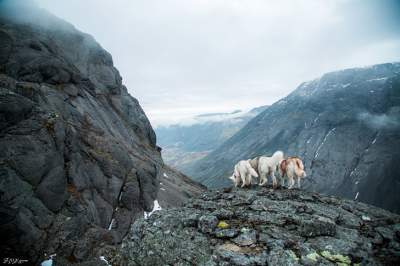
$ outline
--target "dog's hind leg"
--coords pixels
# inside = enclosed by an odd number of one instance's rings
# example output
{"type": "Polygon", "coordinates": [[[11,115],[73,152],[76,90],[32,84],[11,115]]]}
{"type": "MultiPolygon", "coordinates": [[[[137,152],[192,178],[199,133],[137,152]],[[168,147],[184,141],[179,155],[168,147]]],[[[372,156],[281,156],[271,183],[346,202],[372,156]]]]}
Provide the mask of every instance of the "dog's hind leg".
{"type": "Polygon", "coordinates": [[[292,189],[295,182],[294,183],[294,178],[292,174],[288,172],[287,174],[288,178],[288,189],[292,189]]]}
{"type": "Polygon", "coordinates": [[[271,173],[273,188],[275,189],[277,186],[277,182],[275,174],[275,172],[272,168],[271,173]]]}

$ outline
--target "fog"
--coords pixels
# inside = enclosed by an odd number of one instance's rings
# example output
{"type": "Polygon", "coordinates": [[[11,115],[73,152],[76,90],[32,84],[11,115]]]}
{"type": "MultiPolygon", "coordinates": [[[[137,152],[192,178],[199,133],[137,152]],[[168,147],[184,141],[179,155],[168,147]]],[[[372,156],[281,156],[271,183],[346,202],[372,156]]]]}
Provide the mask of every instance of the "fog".
{"type": "Polygon", "coordinates": [[[113,55],[114,62],[131,94],[137,98],[154,126],[178,123],[198,114],[212,112],[227,112],[237,109],[247,110],[257,106],[270,104],[285,96],[302,82],[319,76],[326,72],[346,68],[400,60],[400,14],[399,1],[372,0],[293,0],[270,1],[262,0],[148,0],[144,1],[132,0],[35,0],[40,6],[75,25],[78,29],[93,35],[98,42],[113,55]]]}
{"type": "Polygon", "coordinates": [[[359,120],[366,124],[369,127],[376,130],[396,130],[400,128],[400,107],[393,107],[389,109],[387,113],[383,114],[374,114],[367,112],[363,112],[358,115],[359,120]]]}

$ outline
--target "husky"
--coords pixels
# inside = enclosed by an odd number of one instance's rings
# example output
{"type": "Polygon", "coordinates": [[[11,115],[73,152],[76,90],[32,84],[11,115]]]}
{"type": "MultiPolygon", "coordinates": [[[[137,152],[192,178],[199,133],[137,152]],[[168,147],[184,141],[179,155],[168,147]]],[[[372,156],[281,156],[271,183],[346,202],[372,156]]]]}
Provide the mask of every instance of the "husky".
{"type": "Polygon", "coordinates": [[[262,156],[257,158],[257,157],[251,160],[249,164],[257,165],[258,173],[260,177],[260,181],[259,184],[260,186],[264,186],[266,185],[268,181],[267,176],[271,176],[272,180],[273,188],[276,188],[277,184],[277,181],[275,176],[275,172],[276,172],[279,165],[279,162],[283,160],[284,159],[284,155],[282,151],[277,151],[270,157],[262,156]]]}
{"type": "Polygon", "coordinates": [[[257,177],[258,177],[258,175],[256,171],[252,168],[250,162],[249,164],[249,160],[241,160],[234,166],[234,170],[233,175],[229,177],[234,183],[234,184],[236,188],[239,184],[241,180],[242,184],[241,186],[242,188],[246,186],[251,185],[252,177],[252,176],[257,177]]]}
{"type": "Polygon", "coordinates": [[[300,190],[301,185],[300,183],[300,179],[306,177],[306,173],[304,169],[304,165],[302,161],[299,157],[289,157],[286,159],[284,159],[280,161],[279,166],[279,170],[281,178],[281,182],[282,188],[284,185],[284,179],[285,175],[287,176],[288,180],[288,189],[292,189],[295,183],[294,178],[298,179],[297,180],[297,186],[300,190]]]}

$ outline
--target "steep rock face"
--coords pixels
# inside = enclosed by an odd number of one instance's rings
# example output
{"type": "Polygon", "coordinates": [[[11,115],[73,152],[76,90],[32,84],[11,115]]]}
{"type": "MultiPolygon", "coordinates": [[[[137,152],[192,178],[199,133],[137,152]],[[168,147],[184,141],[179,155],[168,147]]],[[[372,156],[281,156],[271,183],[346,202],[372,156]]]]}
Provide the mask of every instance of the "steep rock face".
{"type": "Polygon", "coordinates": [[[157,198],[162,208],[169,208],[173,207],[182,206],[187,200],[204,192],[207,188],[203,185],[194,181],[182,173],[166,165],[163,165],[158,178],[159,182],[159,189],[157,198]]]}
{"type": "Polygon", "coordinates": [[[182,208],[158,211],[146,220],[141,219],[135,222],[130,233],[124,241],[118,257],[107,257],[117,265],[269,265],[396,265],[400,262],[400,216],[378,208],[361,203],[298,190],[257,188],[248,190],[219,191],[207,192],[189,202],[182,208]]]}
{"type": "Polygon", "coordinates": [[[229,113],[212,113],[195,116],[190,124],[179,124],[168,126],[161,126],[154,128],[158,139],[158,143],[162,148],[162,157],[167,164],[181,171],[186,172],[186,166],[204,157],[242,128],[246,123],[267,108],[267,106],[261,106],[245,112],[239,110],[229,113]]]}
{"type": "Polygon", "coordinates": [[[274,104],[252,120],[241,130],[208,156],[191,166],[188,174],[209,187],[229,186],[231,182],[226,177],[232,173],[233,165],[239,160],[266,154],[270,156],[276,149],[281,149],[288,155],[298,155],[303,159],[308,176],[303,183],[307,189],[334,195],[338,195],[376,205],[400,213],[400,193],[400,120],[400,63],[389,63],[365,68],[350,69],[326,74],[319,79],[301,84],[293,93],[274,104]]]}
{"type": "MultiPolygon", "coordinates": [[[[3,256],[25,258],[32,264],[45,254],[55,253],[71,262],[82,261],[94,256],[99,248],[119,243],[133,221],[143,216],[144,211],[151,211],[160,186],[159,181],[160,169],[164,168],[153,129],[136,99],[129,95],[117,70],[113,65],[112,57],[91,36],[78,31],[71,25],[24,1],[0,1],[0,166],[0,230],[2,242],[0,248],[3,256]]],[[[189,196],[175,189],[180,201],[189,196]]]]}

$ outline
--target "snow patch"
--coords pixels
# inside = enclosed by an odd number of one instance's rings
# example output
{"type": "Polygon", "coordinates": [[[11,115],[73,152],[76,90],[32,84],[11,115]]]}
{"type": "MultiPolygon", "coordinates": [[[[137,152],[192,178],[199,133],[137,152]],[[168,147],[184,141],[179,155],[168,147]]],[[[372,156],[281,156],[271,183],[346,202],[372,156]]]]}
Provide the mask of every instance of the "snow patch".
{"type": "Polygon", "coordinates": [[[375,137],[375,138],[372,142],[371,144],[375,144],[375,143],[377,139],[377,137],[375,137]]]}
{"type": "Polygon", "coordinates": [[[43,266],[52,266],[53,264],[53,259],[56,255],[57,254],[53,254],[48,257],[50,258],[44,261],[39,265],[43,266]]]}
{"type": "Polygon", "coordinates": [[[382,78],[378,78],[366,80],[367,82],[378,81],[382,81],[388,79],[388,77],[384,77],[382,78]]]}
{"type": "Polygon", "coordinates": [[[358,200],[357,199],[359,195],[359,192],[357,192],[355,196],[354,200],[358,200]]]}
{"type": "Polygon", "coordinates": [[[104,261],[108,266],[110,266],[112,265],[108,262],[104,256],[100,256],[100,258],[99,256],[100,260],[104,261]]]}
{"type": "Polygon", "coordinates": [[[158,200],[154,200],[154,206],[152,211],[150,212],[144,212],[144,218],[147,219],[149,217],[156,211],[162,210],[161,206],[159,205],[158,200]]]}
{"type": "Polygon", "coordinates": [[[322,146],[323,146],[330,134],[332,134],[336,128],[332,128],[326,135],[323,140],[321,144],[318,146],[315,157],[313,158],[317,158],[319,154],[319,152],[322,146]]]}
{"type": "Polygon", "coordinates": [[[351,83],[345,83],[347,84],[342,84],[342,88],[345,88],[351,85],[351,83]]]}
{"type": "Polygon", "coordinates": [[[168,179],[169,177],[164,171],[163,176],[168,179]]]}
{"type": "Polygon", "coordinates": [[[160,190],[165,191],[166,191],[165,188],[160,188],[160,190]]]}
{"type": "Polygon", "coordinates": [[[362,220],[365,221],[371,221],[371,218],[367,216],[362,215],[362,220]]]}
{"type": "Polygon", "coordinates": [[[115,219],[113,218],[110,223],[108,229],[109,230],[111,230],[115,221],[115,219]]]}
{"type": "Polygon", "coordinates": [[[321,114],[320,112],[314,120],[313,119],[313,124],[318,121],[318,120],[321,115],[321,114]]]}

